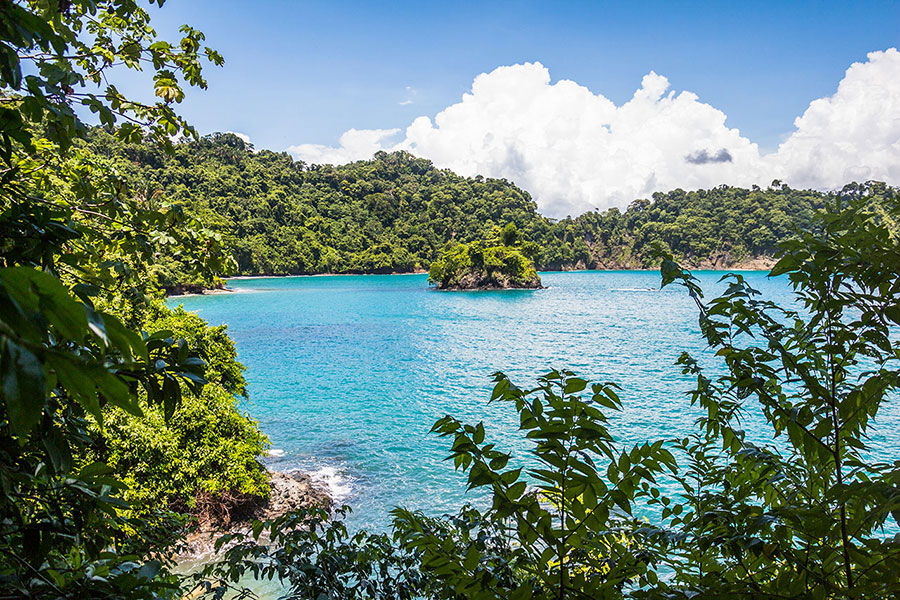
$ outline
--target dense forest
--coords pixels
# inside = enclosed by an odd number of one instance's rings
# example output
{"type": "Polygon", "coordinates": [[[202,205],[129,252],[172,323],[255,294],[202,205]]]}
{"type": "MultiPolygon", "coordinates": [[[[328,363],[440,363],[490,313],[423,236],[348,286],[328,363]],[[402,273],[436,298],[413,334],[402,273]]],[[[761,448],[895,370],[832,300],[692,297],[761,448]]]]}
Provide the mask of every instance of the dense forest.
{"type": "Polygon", "coordinates": [[[879,184],[852,185],[833,195],[793,191],[777,183],[767,190],[727,188],[657,196],[628,208],[554,222],[539,216],[529,196],[506,181],[462,178],[402,153],[340,167],[311,167],[272,152],[253,152],[233,134],[171,144],[174,137],[195,132],[174,110],[188,87],[207,88],[202,69],[224,63],[199,30],[184,25],[179,40],[159,40],[143,5],[132,0],[0,1],[0,434],[0,598],[143,600],[256,596],[240,587],[252,580],[279,581],[288,597],[344,600],[583,599],[687,600],[697,598],[869,599],[900,595],[900,462],[875,462],[868,446],[880,408],[900,394],[900,235],[900,195],[879,184]],[[164,304],[158,281],[207,281],[224,272],[391,271],[424,267],[443,251],[465,244],[466,260],[491,262],[512,250],[546,267],[646,265],[658,249],[662,285],[680,285],[697,309],[700,333],[719,361],[710,370],[686,352],[677,363],[695,382],[688,401],[701,410],[696,429],[682,439],[641,440],[631,447],[615,440],[606,423],[624,408],[615,383],[591,383],[564,369],[546,372],[523,389],[499,372],[489,400],[516,412],[530,467],[525,470],[494,432],[445,414],[433,425],[467,488],[481,490],[490,502],[438,517],[395,507],[389,531],[369,533],[345,525],[346,509],[303,508],[219,537],[217,556],[192,574],[176,568],[175,555],[205,501],[232,508],[270,494],[270,481],[260,462],[269,441],[237,403],[248,393],[235,346],[224,328],[164,304]],[[708,298],[675,258],[698,264],[771,254],[785,236],[771,274],[788,278],[800,310],[765,301],[737,274],[721,297],[708,298]],[[112,66],[146,71],[157,99],[151,105],[129,100],[115,88],[112,66]],[[78,115],[86,107],[115,133],[89,129],[78,115]],[[749,436],[744,417],[753,412],[765,423],[749,436]]]}
{"type": "MultiPolygon", "coordinates": [[[[813,213],[825,205],[825,193],[793,189],[776,181],[768,189],[745,189],[728,186],[689,192],[680,189],[635,201],[624,211],[614,209],[555,220],[541,216],[530,194],[505,180],[462,177],[404,152],[378,153],[373,159],[340,166],[306,165],[281,152],[256,151],[235,134],[215,134],[175,145],[172,154],[149,144],[123,143],[99,127],[91,132],[88,149],[112,162],[149,205],[165,202],[176,204],[219,233],[237,260],[231,274],[387,273],[426,270],[448,242],[468,243],[488,236],[493,227],[514,223],[522,232],[539,270],[586,268],[645,268],[657,266],[656,249],[669,252],[691,267],[728,268],[757,257],[772,258],[779,241],[810,225],[813,213]]],[[[184,282],[184,274],[174,261],[160,261],[159,276],[165,286],[184,282]]],[[[882,196],[885,187],[867,184],[866,192],[882,196]]]]}

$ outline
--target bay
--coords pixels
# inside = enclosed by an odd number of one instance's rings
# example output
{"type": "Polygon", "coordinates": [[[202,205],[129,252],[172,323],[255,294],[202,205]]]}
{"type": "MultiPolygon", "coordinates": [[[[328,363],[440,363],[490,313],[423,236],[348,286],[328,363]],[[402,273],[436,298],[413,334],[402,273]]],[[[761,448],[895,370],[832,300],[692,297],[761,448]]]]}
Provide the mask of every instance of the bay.
{"type": "MultiPolygon", "coordinates": [[[[699,334],[696,307],[681,287],[659,290],[659,273],[651,271],[589,271],[540,274],[548,289],[475,292],[439,292],[428,288],[425,275],[362,275],[236,279],[228,282],[234,293],[169,299],[215,324],[227,324],[246,372],[251,397],[242,404],[272,441],[271,469],[309,471],[329,486],[336,499],[353,507],[352,524],[372,530],[387,526],[390,508],[400,505],[436,514],[455,511],[463,502],[480,500],[465,491],[465,479],[445,459],[449,443],[428,432],[436,419],[448,413],[473,424],[483,420],[488,438],[521,459],[526,447],[516,433],[517,417],[508,405],[488,404],[494,371],[505,371],[520,388],[533,385],[537,376],[553,368],[571,370],[593,381],[612,381],[621,385],[625,410],[612,418],[612,432],[624,445],[690,434],[698,414],[685,394],[694,381],[673,364],[683,350],[715,370],[717,364],[699,334]]],[[[894,460],[900,436],[898,403],[886,404],[870,441],[876,454],[894,460]]],[[[769,279],[764,272],[742,273],[766,298],[785,305],[791,302],[790,286],[784,278],[769,279]]],[[[695,272],[708,296],[722,290],[722,272],[695,272]]],[[[765,440],[764,421],[752,411],[744,425],[752,437],[765,440]]]]}

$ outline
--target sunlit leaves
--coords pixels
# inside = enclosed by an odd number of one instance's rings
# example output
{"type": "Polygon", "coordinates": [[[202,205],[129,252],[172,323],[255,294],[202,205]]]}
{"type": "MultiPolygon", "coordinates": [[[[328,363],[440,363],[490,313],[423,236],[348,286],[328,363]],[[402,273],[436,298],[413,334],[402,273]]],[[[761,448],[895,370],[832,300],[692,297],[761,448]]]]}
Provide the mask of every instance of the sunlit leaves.
{"type": "MultiPolygon", "coordinates": [[[[152,140],[164,143],[169,135],[192,132],[185,122],[166,108],[169,103],[180,102],[185,94],[176,76],[179,72],[187,85],[205,88],[206,82],[202,75],[202,61],[218,66],[225,62],[217,52],[201,44],[204,38],[203,33],[186,25],[181,28],[182,37],[178,45],[157,39],[146,10],[131,0],[105,0],[99,3],[78,1],[66,3],[66,11],[60,12],[56,3],[30,2],[13,4],[3,11],[3,26],[0,30],[0,74],[4,88],[24,94],[28,105],[19,109],[31,123],[44,122],[51,137],[63,150],[70,147],[72,138],[83,134],[84,128],[72,108],[75,103],[85,103],[107,126],[123,121],[129,124],[128,135],[133,136],[136,122],[152,140]],[[154,89],[161,102],[153,106],[124,99],[107,80],[106,70],[117,63],[138,71],[150,66],[154,73],[154,89]],[[105,94],[99,95],[84,90],[87,82],[105,88],[105,94]],[[32,75],[22,78],[22,61],[26,61],[32,75]]],[[[13,138],[27,146],[32,133],[23,121],[6,123],[2,129],[3,141],[7,146],[13,138]]],[[[7,153],[3,157],[8,163],[11,157],[7,153]]]]}
{"type": "MultiPolygon", "coordinates": [[[[783,255],[771,273],[789,278],[801,308],[781,307],[759,299],[741,276],[731,276],[725,294],[705,304],[699,303],[704,336],[728,369],[725,375],[712,379],[704,377],[690,356],[679,359],[686,373],[696,373],[698,384],[691,399],[707,410],[703,435],[679,445],[690,458],[683,480],[686,513],[671,520],[682,530],[680,561],[671,562],[685,587],[743,593],[766,591],[793,597],[885,597],[897,593],[900,545],[882,529],[890,512],[896,510],[897,465],[871,463],[868,442],[869,425],[884,400],[900,391],[900,350],[890,317],[900,288],[900,246],[886,225],[900,208],[890,194],[874,204],[867,201],[873,186],[848,186],[819,219],[820,230],[807,232],[783,244],[783,255]],[[776,441],[772,446],[751,443],[738,427],[741,414],[759,409],[776,441]]],[[[670,266],[668,279],[685,285],[696,300],[689,273],[670,266]]]]}

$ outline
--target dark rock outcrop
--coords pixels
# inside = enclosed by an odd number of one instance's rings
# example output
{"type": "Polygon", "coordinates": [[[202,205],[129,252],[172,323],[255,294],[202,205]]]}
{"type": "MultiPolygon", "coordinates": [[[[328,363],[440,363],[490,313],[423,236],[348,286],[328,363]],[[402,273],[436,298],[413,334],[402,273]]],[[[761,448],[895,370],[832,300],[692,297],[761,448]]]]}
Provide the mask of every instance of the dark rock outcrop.
{"type": "Polygon", "coordinates": [[[436,289],[445,290],[488,290],[511,289],[543,289],[542,282],[536,273],[531,277],[519,279],[513,279],[502,273],[496,272],[489,275],[483,271],[476,270],[465,274],[452,283],[438,285],[436,289]]]}

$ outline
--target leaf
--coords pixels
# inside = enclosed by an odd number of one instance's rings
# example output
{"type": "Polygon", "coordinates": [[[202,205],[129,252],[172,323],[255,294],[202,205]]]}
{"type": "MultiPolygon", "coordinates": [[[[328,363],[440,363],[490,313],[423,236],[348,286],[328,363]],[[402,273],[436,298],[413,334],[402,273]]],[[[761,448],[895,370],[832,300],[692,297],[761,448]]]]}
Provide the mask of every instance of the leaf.
{"type": "Polygon", "coordinates": [[[97,398],[97,387],[94,382],[97,372],[93,369],[73,356],[74,361],[67,357],[50,356],[47,360],[48,365],[55,371],[60,385],[89,413],[101,424],[103,420],[103,415],[100,410],[100,402],[97,398]]]}
{"type": "Polygon", "coordinates": [[[0,354],[0,372],[2,376],[2,397],[9,415],[10,429],[14,435],[24,436],[39,422],[44,407],[46,394],[44,369],[37,357],[29,350],[7,339],[0,354]]]}
{"type": "Polygon", "coordinates": [[[43,437],[41,441],[50,459],[56,473],[61,473],[68,471],[71,467],[71,452],[68,440],[55,428],[51,428],[43,437]]]}
{"type": "Polygon", "coordinates": [[[80,341],[87,329],[88,322],[84,304],[73,299],[64,285],[55,277],[49,273],[26,267],[16,267],[0,270],[0,276],[7,286],[16,286],[23,298],[30,294],[28,288],[34,291],[31,310],[39,310],[44,313],[49,321],[62,335],[71,340],[80,341]]]}
{"type": "Polygon", "coordinates": [[[114,471],[110,466],[103,462],[96,461],[86,465],[78,471],[77,476],[80,479],[88,481],[101,476],[112,474],[114,471]]]}
{"type": "Polygon", "coordinates": [[[476,428],[472,439],[475,444],[479,445],[483,443],[485,436],[485,431],[483,423],[479,422],[476,428]]]}
{"type": "Polygon", "coordinates": [[[107,334],[104,320],[101,313],[99,313],[89,306],[85,305],[85,311],[87,315],[88,327],[93,334],[100,340],[104,348],[107,348],[110,344],[110,340],[107,334]]]}
{"type": "Polygon", "coordinates": [[[884,308],[884,315],[894,323],[900,325],[900,304],[890,304],[884,308]]]}
{"type": "Polygon", "coordinates": [[[631,462],[628,453],[624,452],[620,455],[618,463],[618,469],[623,475],[627,473],[631,467],[631,462]]]}
{"type": "Polygon", "coordinates": [[[569,378],[566,382],[564,389],[565,394],[569,394],[578,393],[586,388],[588,382],[586,380],[579,378],[569,378]]]}
{"type": "Polygon", "coordinates": [[[143,413],[137,400],[136,396],[132,395],[130,390],[127,385],[114,375],[105,371],[102,375],[96,378],[96,384],[98,388],[107,402],[124,410],[134,416],[141,417],[143,413]]]}
{"type": "Polygon", "coordinates": [[[176,408],[180,405],[182,397],[180,385],[173,377],[165,377],[162,388],[164,415],[164,419],[168,422],[174,414],[176,408]]]}
{"type": "Polygon", "coordinates": [[[105,330],[109,338],[111,345],[121,352],[127,358],[134,357],[145,361],[148,360],[147,347],[140,335],[124,326],[118,318],[103,313],[102,317],[105,330]]]}

